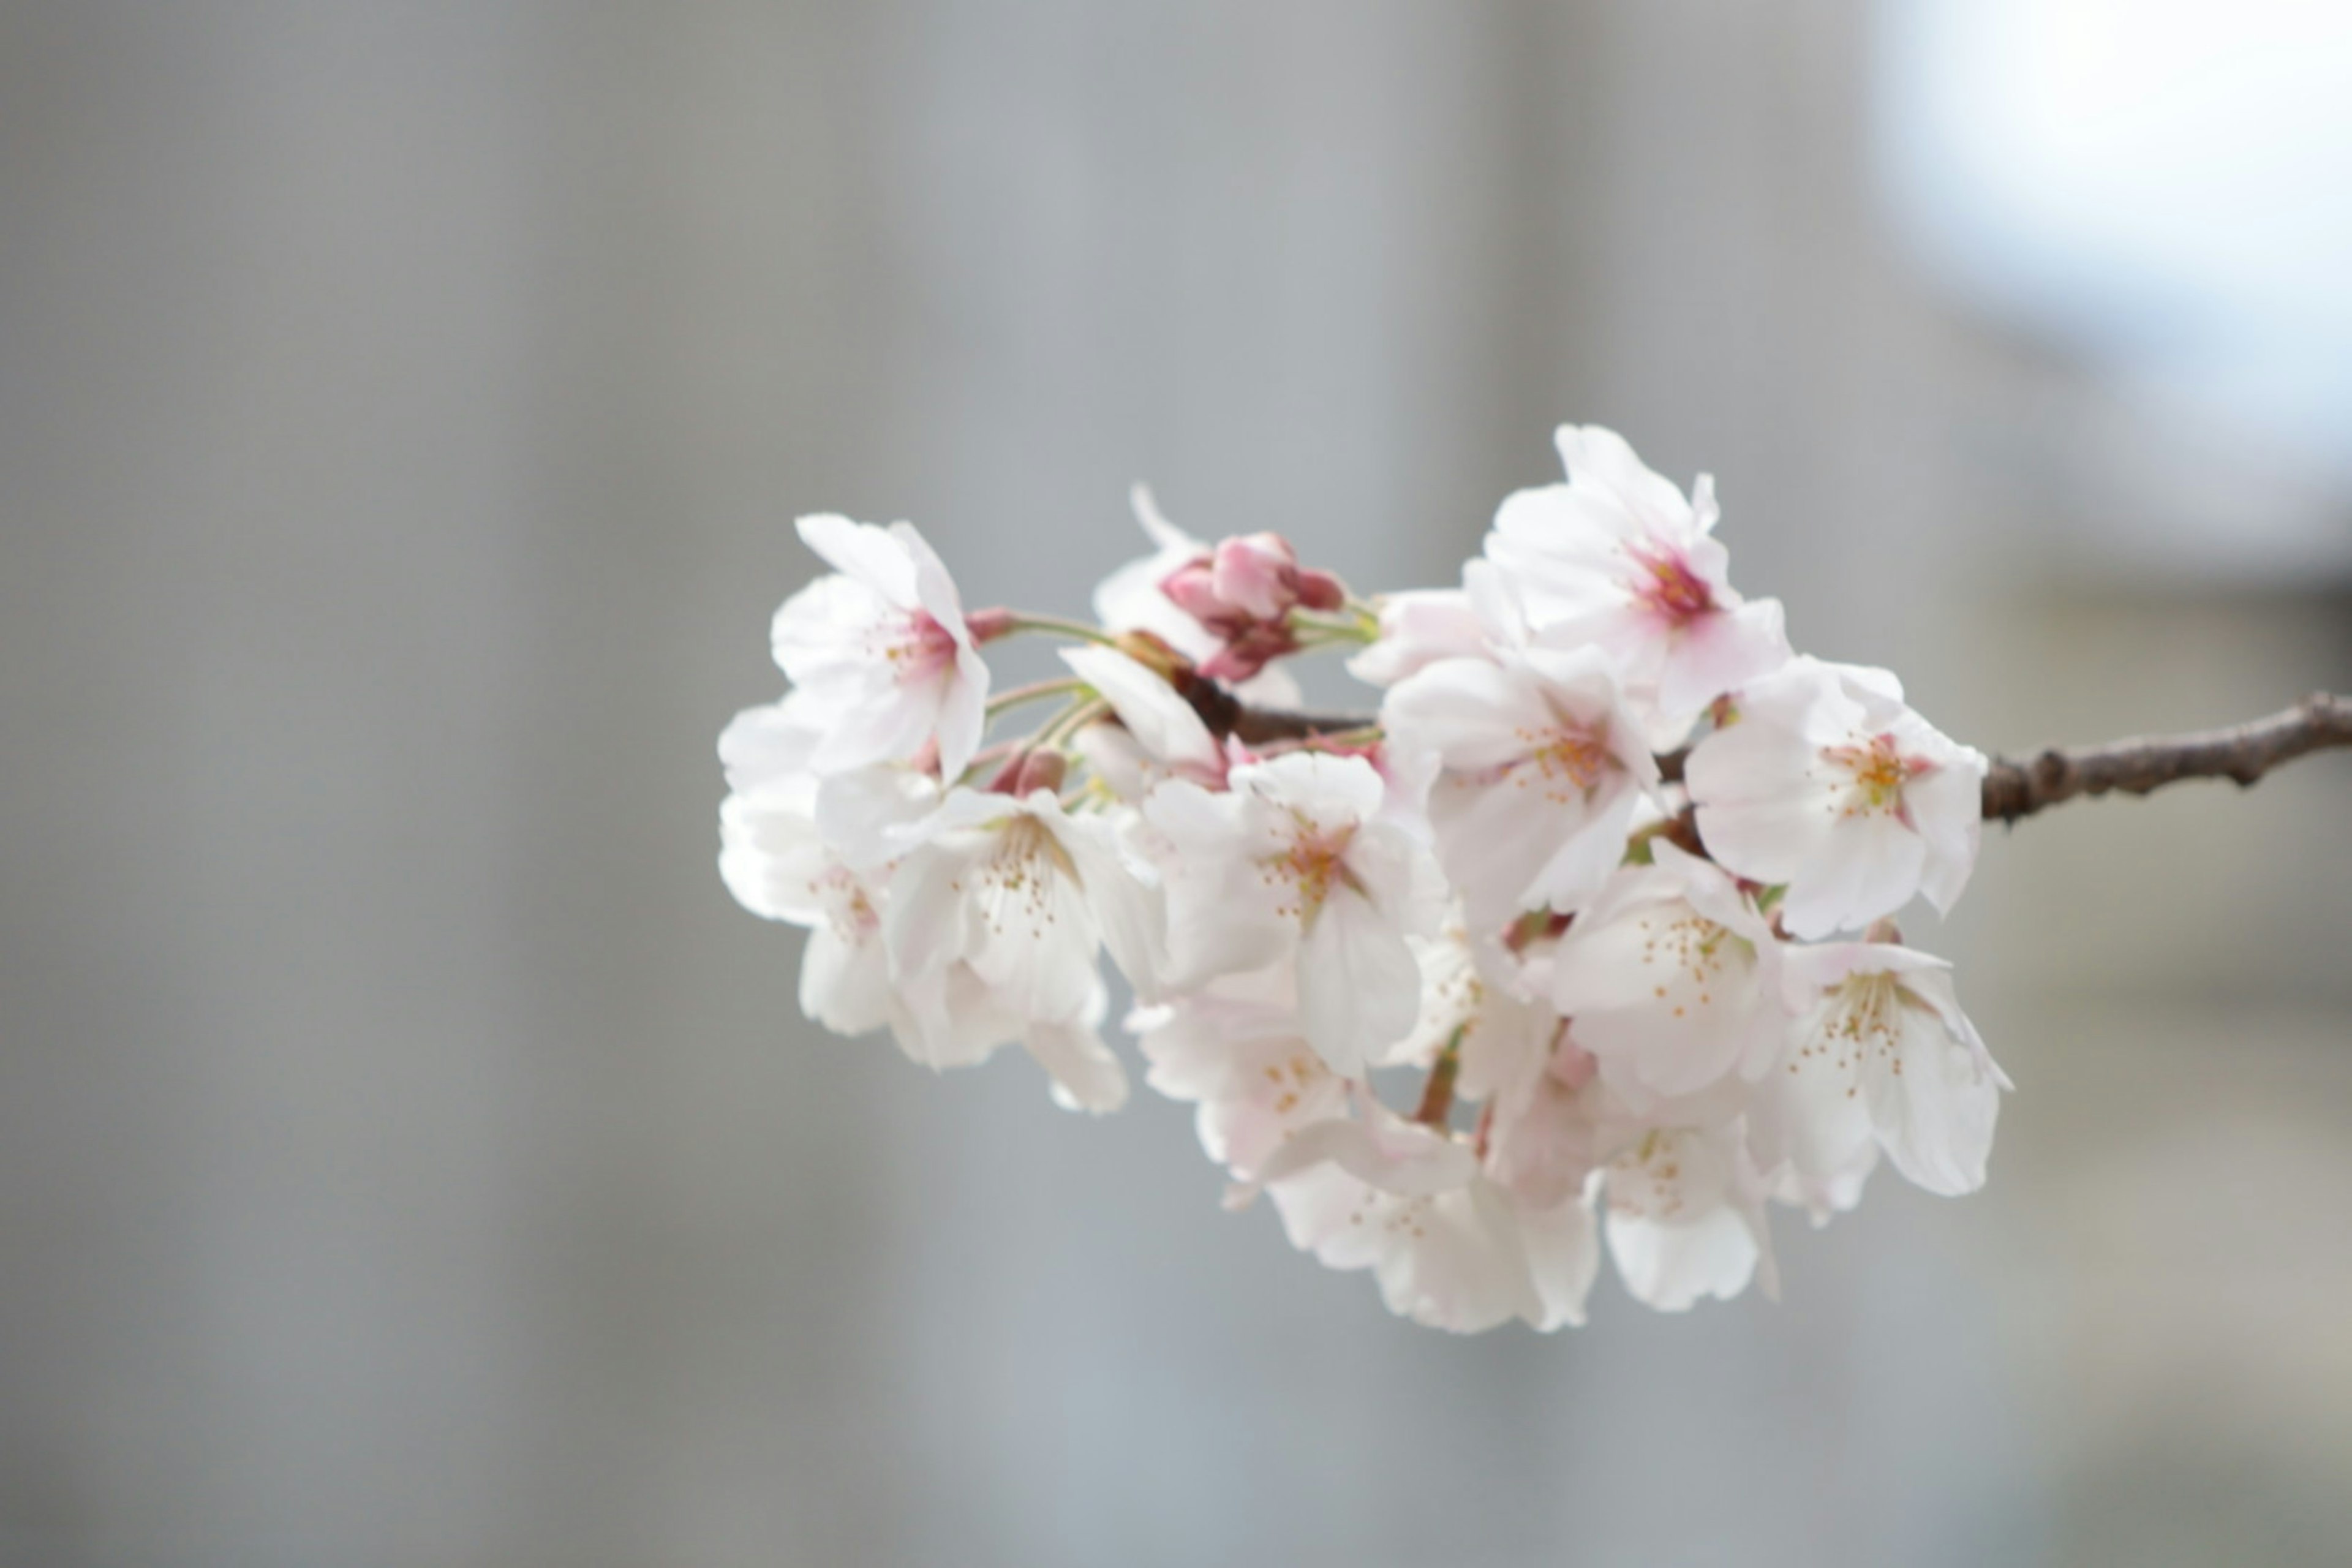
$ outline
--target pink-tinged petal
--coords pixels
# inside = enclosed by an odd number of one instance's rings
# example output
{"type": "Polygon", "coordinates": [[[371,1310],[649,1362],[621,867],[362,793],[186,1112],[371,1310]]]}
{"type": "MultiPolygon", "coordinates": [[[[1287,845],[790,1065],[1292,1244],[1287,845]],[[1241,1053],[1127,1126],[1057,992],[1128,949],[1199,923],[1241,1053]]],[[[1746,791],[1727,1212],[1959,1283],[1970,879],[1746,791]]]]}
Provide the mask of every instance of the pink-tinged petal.
{"type": "Polygon", "coordinates": [[[1487,646],[1486,627],[1463,590],[1417,590],[1383,595],[1379,614],[1379,639],[1349,660],[1347,668],[1355,678],[1375,686],[1390,686],[1440,660],[1480,655],[1487,646]]]}
{"type": "Polygon", "coordinates": [[[1667,717],[1694,715],[1716,699],[1771,674],[1790,658],[1780,601],[1769,598],[1748,602],[1731,609],[1719,609],[1694,619],[1675,639],[1659,674],[1658,702],[1667,717]]]}
{"type": "Polygon", "coordinates": [[[1608,492],[1649,527],[1683,532],[1693,529],[1690,505],[1675,484],[1646,467],[1622,436],[1603,426],[1562,425],[1555,433],[1555,445],[1572,484],[1590,484],[1608,492]]]}
{"type": "Polygon", "coordinates": [[[1449,769],[1470,771],[1499,766],[1527,754],[1529,734],[1556,721],[1540,689],[1524,669],[1511,670],[1487,658],[1473,658],[1433,662],[1391,689],[1381,706],[1382,724],[1400,744],[1438,750],[1449,769]]]}
{"type": "Polygon", "coordinates": [[[1308,926],[1299,948],[1298,971],[1301,1031],[1334,1070],[1347,1077],[1360,1076],[1371,1061],[1412,1029],[1419,1011],[1419,973],[1410,946],[1392,920],[1352,889],[1334,889],[1308,926]]]}
{"type": "Polygon", "coordinates": [[[1286,614],[1296,601],[1297,557],[1288,543],[1276,535],[1264,533],[1222,539],[1212,552],[1211,585],[1218,602],[1255,618],[1271,620],[1286,614]]]}
{"type": "Polygon", "coordinates": [[[1587,1179],[1603,1160],[1603,1135],[1589,1095],[1543,1073],[1497,1104],[1490,1132],[1487,1157],[1489,1173],[1530,1208],[1549,1208],[1572,1200],[1586,1188],[1587,1179]]]}
{"type": "Polygon", "coordinates": [[[856,522],[836,514],[820,514],[799,518],[795,527],[804,544],[836,570],[876,594],[894,607],[905,611],[920,605],[916,579],[917,563],[903,541],[884,529],[856,522]]]}
{"type": "Polygon", "coordinates": [[[1050,1023],[1034,1023],[1023,1033],[1022,1043],[1050,1077],[1054,1101],[1065,1109],[1101,1114],[1120,1109],[1129,1095],[1126,1071],[1092,1025],[1085,1022],[1050,1023]]]}

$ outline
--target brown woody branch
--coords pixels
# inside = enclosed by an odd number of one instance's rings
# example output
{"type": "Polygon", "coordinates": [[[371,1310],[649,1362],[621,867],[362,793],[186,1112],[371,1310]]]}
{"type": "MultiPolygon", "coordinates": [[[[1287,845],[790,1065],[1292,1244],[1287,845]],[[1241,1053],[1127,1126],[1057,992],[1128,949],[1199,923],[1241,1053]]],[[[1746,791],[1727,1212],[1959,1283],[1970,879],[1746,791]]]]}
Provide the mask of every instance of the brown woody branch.
{"type": "MultiPolygon", "coordinates": [[[[1982,816],[2010,823],[2072,799],[2116,793],[2142,795],[2177,781],[2222,777],[2250,787],[2274,768],[2314,751],[2352,746],[2352,698],[2320,691],[2284,711],[2243,725],[2174,736],[2129,739],[2098,746],[2045,750],[2024,763],[1995,758],[1982,785],[1982,816]]],[[[1221,686],[1195,679],[1184,691],[1213,732],[1233,735],[1250,745],[1306,740],[1363,729],[1378,721],[1370,714],[1320,714],[1257,709],[1241,703],[1221,686]]],[[[1680,779],[1685,752],[1678,751],[1660,756],[1661,774],[1670,781],[1680,779]]]]}
{"type": "Polygon", "coordinates": [[[2096,747],[2046,750],[2023,763],[1996,759],[1982,785],[1983,816],[2009,823],[2083,795],[2094,796],[2116,792],[2142,795],[2179,780],[2227,777],[2243,787],[2252,785],[2276,766],[2315,751],[2352,744],[2352,699],[2320,691],[2280,713],[2240,726],[2176,736],[2129,739],[2096,747]]]}

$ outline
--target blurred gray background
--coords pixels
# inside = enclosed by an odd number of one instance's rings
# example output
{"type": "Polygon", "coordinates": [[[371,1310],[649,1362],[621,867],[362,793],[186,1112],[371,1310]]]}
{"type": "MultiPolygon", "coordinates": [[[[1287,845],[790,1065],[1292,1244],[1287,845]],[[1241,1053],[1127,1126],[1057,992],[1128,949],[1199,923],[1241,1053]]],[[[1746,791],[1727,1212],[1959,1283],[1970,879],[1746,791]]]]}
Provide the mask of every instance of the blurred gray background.
{"type": "Polygon", "coordinates": [[[1787,1297],[1654,1317],[1603,1284],[1589,1330],[1456,1341],[1390,1320],[1369,1284],[1291,1255],[1268,1212],[1226,1215],[1181,1108],[1148,1099],[1099,1123],[1056,1111],[1024,1062],[939,1078],[797,1017],[798,936],[734,909],[713,871],[719,725],[776,692],[766,617],[813,570],[788,526],[804,510],[918,520],[979,603],[1066,610],[1136,546],[1122,498],[1139,477],[1196,532],[1279,528],[1365,590],[1449,580],[1507,489],[1552,478],[1555,421],[1608,422],[1669,474],[1717,473],[1741,584],[1784,596],[1801,646],[1896,668],[1944,728],[1996,751],[2251,718],[2352,670],[2352,6],[2279,1],[971,4],[11,0],[0,15],[0,1562],[65,1565],[1622,1564],[2342,1563],[2352,1545],[2352,756],[2311,760],[2263,786],[2076,807],[1988,839],[1970,900],[1919,940],[1960,960],[1964,997],[2016,1080],[1986,1194],[1943,1203],[1883,1176],[1862,1213],[1821,1234],[1781,1226],[1787,1297]]]}

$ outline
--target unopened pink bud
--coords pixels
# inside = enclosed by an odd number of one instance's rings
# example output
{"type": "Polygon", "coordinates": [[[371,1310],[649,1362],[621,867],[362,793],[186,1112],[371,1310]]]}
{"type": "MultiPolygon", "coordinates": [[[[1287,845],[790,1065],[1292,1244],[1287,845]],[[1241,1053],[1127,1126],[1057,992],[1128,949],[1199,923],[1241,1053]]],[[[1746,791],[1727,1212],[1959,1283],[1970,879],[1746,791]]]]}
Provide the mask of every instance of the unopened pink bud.
{"type": "Polygon", "coordinates": [[[1045,750],[1028,753],[1019,768],[1012,793],[1018,796],[1024,796],[1038,789],[1058,792],[1066,776],[1067,765],[1066,757],[1058,751],[1045,750]]]}
{"type": "Polygon", "coordinates": [[[967,629],[975,644],[985,643],[1006,635],[1013,630],[1017,619],[1014,612],[1005,607],[989,607],[971,612],[964,617],[967,629]]]}
{"type": "Polygon", "coordinates": [[[1175,605],[1196,620],[1213,628],[1230,615],[1228,607],[1220,601],[1213,584],[1211,557],[1204,554],[1182,564],[1161,580],[1161,592],[1175,605]]]}
{"type": "Polygon", "coordinates": [[[1226,538],[1218,543],[1213,556],[1212,582],[1217,597],[1227,605],[1256,619],[1271,620],[1282,617],[1297,600],[1296,585],[1298,574],[1296,553],[1287,542],[1272,532],[1226,538]]]}
{"type": "Polygon", "coordinates": [[[1301,606],[1316,611],[1331,612],[1343,609],[1348,598],[1346,587],[1335,575],[1318,570],[1302,568],[1297,574],[1297,598],[1301,606]]]}

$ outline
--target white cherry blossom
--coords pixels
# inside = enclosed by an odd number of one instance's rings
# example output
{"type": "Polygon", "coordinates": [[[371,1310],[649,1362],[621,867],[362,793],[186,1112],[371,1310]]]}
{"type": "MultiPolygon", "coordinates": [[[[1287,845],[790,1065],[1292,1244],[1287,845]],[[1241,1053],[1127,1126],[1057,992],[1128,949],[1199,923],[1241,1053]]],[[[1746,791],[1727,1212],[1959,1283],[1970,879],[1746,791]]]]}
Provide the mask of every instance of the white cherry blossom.
{"type": "Polygon", "coordinates": [[[963,1065],[1017,1037],[1046,1068],[1066,1099],[1092,1110],[1109,1110],[1125,1099],[1125,1079],[1094,1032],[1106,1005],[1097,958],[1107,939],[1123,966],[1149,967],[1150,926],[1139,917],[1142,895],[1101,821],[1066,815],[1050,791],[1018,798],[959,788],[923,823],[889,879],[884,929],[893,984],[912,1017],[913,1052],[934,1066],[963,1065]]]}
{"type": "Polygon", "coordinates": [[[1735,1072],[1751,1079],[1762,1073],[1778,1054],[1787,1023],[1780,983],[1777,942],[1748,900],[1722,870],[1660,839],[1653,844],[1654,865],[1622,868],[1577,918],[1560,942],[1549,974],[1549,1001],[1573,1020],[1576,1037],[1622,1093],[1667,1096],[1689,1094],[1735,1072]]]}
{"type": "Polygon", "coordinates": [[[1393,749],[1435,752],[1441,763],[1425,805],[1442,864],[1475,924],[1496,927],[1524,910],[1574,910],[1596,891],[1622,859],[1633,815],[1659,775],[1640,727],[1626,708],[1610,659],[1593,647],[1564,652],[1537,648],[1430,664],[1389,690],[1381,720],[1393,749]]]}
{"type": "Polygon", "coordinates": [[[1139,1009],[1128,1022],[1150,1066],[1146,1081],[1171,1098],[1197,1103],[1196,1128],[1204,1151],[1240,1181],[1254,1180],[1265,1161],[1296,1131],[1347,1112],[1348,1081],[1333,1073],[1299,1031],[1294,978],[1286,963],[1249,973],[1222,977],[1171,1003],[1139,1009]]]}
{"type": "MultiPolygon", "coordinates": [[[[740,712],[721,736],[719,749],[733,790],[721,804],[719,874],[731,893],[751,913],[807,929],[798,998],[804,1015],[838,1034],[859,1035],[898,1018],[881,931],[882,879],[855,867],[820,830],[817,819],[818,780],[804,768],[818,737],[806,715],[790,701],[740,712]]],[[[937,787],[927,778],[909,778],[900,786],[867,796],[877,821],[894,813],[899,821],[913,821],[937,805],[937,787]]]]}
{"type": "Polygon", "coordinates": [[[1433,930],[1437,910],[1427,849],[1384,813],[1386,788],[1378,772],[1362,758],[1297,752],[1232,770],[1229,792],[1213,794],[1181,779],[1161,784],[1144,803],[1144,817],[1171,852],[1161,870],[1167,894],[1167,984],[1183,986],[1296,955],[1303,1033],[1336,1072],[1355,1077],[1412,1028],[1419,1010],[1418,972],[1406,937],[1433,930]]]}
{"type": "Polygon", "coordinates": [[[935,741],[942,776],[953,780],[969,761],[982,733],[989,677],[970,634],[953,583],[919,532],[904,521],[885,529],[833,515],[801,518],[797,526],[803,541],[837,571],[814,581],[785,602],[773,619],[772,642],[776,663],[829,722],[810,763],[819,772],[836,772],[884,761],[909,759],[935,741]]]}
{"type": "Polygon", "coordinates": [[[1538,640],[1556,647],[1598,646],[1615,659],[1624,682],[1655,704],[1661,735],[1688,721],[1713,700],[1767,673],[1790,657],[1778,600],[1744,601],[1727,584],[1727,552],[1710,535],[1719,515],[1710,477],[1701,475],[1690,498],[1643,465],[1622,437],[1600,426],[1562,426],[1555,437],[1569,482],[1518,491],[1502,503],[1485,552],[1519,585],[1538,640]]]}
{"type": "Polygon", "coordinates": [[[1659,1127],[1648,1131],[1610,1162],[1601,1179],[1606,1234],[1611,1255],[1630,1294],[1660,1311],[1685,1311],[1701,1297],[1737,1298],[1760,1269],[1767,1295],[1777,1294],[1764,1203],[1765,1188],[1736,1123],[1718,1127],[1659,1127]]]}
{"type": "Polygon", "coordinates": [[[1545,1330],[1583,1321],[1585,1299],[1597,1267],[1598,1243],[1590,1211],[1577,1199],[1539,1210],[1524,1206],[1479,1172],[1475,1153],[1461,1140],[1399,1118],[1374,1104],[1359,1119],[1324,1121],[1293,1135],[1265,1166],[1262,1179],[1293,1244],[1335,1269],[1370,1268],[1391,1310],[1414,1321],[1458,1332],[1476,1332],[1517,1318],[1545,1330]]]}
{"type": "Polygon", "coordinates": [[[1938,910],[1948,910],[1967,883],[1980,837],[1980,786],[1988,765],[1981,753],[1942,736],[1904,703],[1900,683],[1887,671],[1800,658],[1739,694],[1738,720],[1696,744],[1685,768],[1702,839],[1720,864],[1754,882],[1787,885],[1780,916],[1791,933],[1810,939],[1866,925],[1923,892],[1938,910]]]}
{"type": "Polygon", "coordinates": [[[1888,942],[1838,942],[1786,951],[1783,972],[1798,1016],[1783,1064],[1761,1083],[1754,1118],[1758,1155],[1769,1165],[1785,1162],[1801,1191],[1829,1194],[1813,1206],[1834,1206],[1840,1182],[1856,1188],[1876,1148],[1908,1179],[1934,1194],[1958,1196],[1982,1186],[2001,1089],[2011,1087],[1958,1002],[1948,963],[1930,955],[1888,942]]]}
{"type": "Polygon", "coordinates": [[[1379,634],[1375,641],[1348,660],[1350,675],[1371,685],[1389,687],[1439,659],[1483,656],[1488,644],[1486,626],[1463,589],[1405,590],[1382,595],[1378,605],[1379,634]]]}

